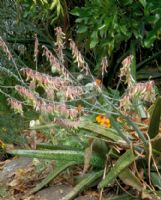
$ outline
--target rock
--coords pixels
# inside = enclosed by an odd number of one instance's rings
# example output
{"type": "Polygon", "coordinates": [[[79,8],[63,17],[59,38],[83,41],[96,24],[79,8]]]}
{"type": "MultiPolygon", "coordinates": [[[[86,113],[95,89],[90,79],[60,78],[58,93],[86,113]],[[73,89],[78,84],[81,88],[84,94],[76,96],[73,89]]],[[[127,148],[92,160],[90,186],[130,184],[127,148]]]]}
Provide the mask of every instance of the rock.
{"type": "Polygon", "coordinates": [[[27,167],[32,161],[32,159],[30,158],[19,158],[14,160],[13,160],[5,165],[2,171],[0,171],[0,183],[5,182],[6,182],[7,179],[9,175],[13,173],[18,169],[22,169],[27,167]]]}
{"type": "Polygon", "coordinates": [[[60,200],[73,189],[72,188],[71,186],[63,185],[54,185],[56,186],[52,186],[48,188],[46,188],[38,192],[36,195],[41,196],[39,197],[45,200],[60,200]]]}
{"type": "MultiPolygon", "coordinates": [[[[36,196],[38,196],[44,200],[62,200],[63,197],[71,191],[72,191],[73,188],[71,186],[65,185],[54,185],[56,186],[52,186],[48,188],[43,189],[36,194],[36,196]]],[[[98,200],[94,197],[82,196],[75,198],[75,200],[98,200]]]]}

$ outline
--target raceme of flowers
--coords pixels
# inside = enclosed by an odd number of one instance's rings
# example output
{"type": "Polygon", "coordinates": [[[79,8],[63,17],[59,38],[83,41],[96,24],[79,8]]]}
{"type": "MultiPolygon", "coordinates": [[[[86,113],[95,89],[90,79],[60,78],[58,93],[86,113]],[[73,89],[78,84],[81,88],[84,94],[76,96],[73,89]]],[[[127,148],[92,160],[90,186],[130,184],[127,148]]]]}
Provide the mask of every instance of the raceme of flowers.
{"type": "Polygon", "coordinates": [[[63,49],[65,49],[64,41],[66,37],[65,36],[64,32],[63,32],[61,27],[56,27],[55,30],[56,40],[55,44],[56,48],[56,51],[55,49],[57,56],[58,54],[59,58],[63,64],[65,62],[64,59],[63,49]]]}
{"type": "Polygon", "coordinates": [[[132,101],[135,99],[133,98],[137,98],[144,101],[145,102],[151,102],[151,103],[155,101],[156,97],[156,95],[154,87],[154,81],[149,81],[147,82],[142,83],[144,82],[137,83],[131,87],[129,88],[127,93],[120,101],[120,109],[124,111],[130,110],[132,106],[132,101]]]}
{"type": "Polygon", "coordinates": [[[134,77],[133,79],[131,72],[131,67],[130,67],[132,63],[133,56],[129,55],[131,56],[126,57],[122,62],[122,66],[123,65],[121,69],[120,70],[120,79],[124,78],[124,83],[128,85],[128,89],[129,88],[135,83],[134,77]]]}
{"type": "Polygon", "coordinates": [[[65,99],[72,99],[72,100],[79,96],[83,94],[83,88],[79,86],[74,86],[70,80],[63,79],[59,77],[52,77],[48,75],[38,72],[29,68],[24,68],[21,70],[23,73],[27,78],[27,80],[32,80],[32,86],[34,81],[34,85],[42,86],[44,89],[46,93],[48,98],[51,99],[54,97],[54,91],[61,91],[64,95],[65,99]]]}
{"type": "MultiPolygon", "coordinates": [[[[34,94],[29,90],[26,88],[22,86],[17,85],[15,88],[18,93],[26,99],[27,104],[33,106],[33,108],[37,111],[41,112],[42,113],[59,113],[68,117],[74,118],[78,116],[79,114],[79,112],[77,108],[68,108],[68,107],[65,103],[49,102],[48,102],[44,99],[43,99],[35,94],[34,94]]],[[[22,109],[21,105],[19,105],[19,101],[18,101],[11,99],[9,102],[13,109],[18,110],[18,109],[22,109]]]]}
{"type": "Polygon", "coordinates": [[[87,63],[85,61],[81,53],[78,49],[75,43],[71,38],[70,40],[70,49],[71,47],[73,57],[75,61],[78,65],[78,68],[79,66],[81,72],[84,71],[87,76],[89,73],[89,67],[87,63]]]}
{"type": "Polygon", "coordinates": [[[57,71],[59,74],[68,79],[70,75],[68,71],[64,66],[63,63],[60,63],[59,59],[55,56],[53,54],[47,47],[43,45],[42,48],[44,49],[43,54],[43,56],[44,54],[49,62],[50,62],[52,68],[53,66],[57,71]]]}

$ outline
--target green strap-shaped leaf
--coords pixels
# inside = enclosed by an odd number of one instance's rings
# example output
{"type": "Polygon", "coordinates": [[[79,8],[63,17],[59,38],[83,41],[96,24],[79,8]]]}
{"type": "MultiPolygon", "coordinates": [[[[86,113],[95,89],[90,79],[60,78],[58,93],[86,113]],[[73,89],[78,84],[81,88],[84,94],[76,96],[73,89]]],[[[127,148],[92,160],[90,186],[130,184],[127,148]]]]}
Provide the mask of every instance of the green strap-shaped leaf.
{"type": "Polygon", "coordinates": [[[41,183],[40,183],[34,188],[29,192],[29,194],[33,194],[33,193],[37,192],[45,186],[53,179],[57,176],[63,171],[67,168],[69,167],[77,164],[77,162],[72,162],[74,161],[66,163],[63,162],[62,165],[57,167],[51,171],[45,179],[43,179],[41,183]]]}
{"type": "MultiPolygon", "coordinates": [[[[91,131],[96,134],[103,136],[112,140],[116,142],[124,142],[123,140],[114,129],[109,128],[109,129],[103,127],[97,124],[90,122],[91,123],[84,121],[80,121],[80,123],[75,127],[80,128],[90,131],[91,131]]],[[[49,129],[55,127],[55,124],[51,123],[49,124],[38,126],[36,126],[30,129],[38,130],[41,129],[49,129]]]]}
{"type": "Polygon", "coordinates": [[[158,97],[154,105],[153,111],[151,116],[150,123],[148,131],[148,134],[150,138],[153,138],[158,134],[159,130],[160,119],[161,113],[161,96],[159,97],[158,97]]]}
{"type": "Polygon", "coordinates": [[[63,200],[71,200],[75,199],[75,198],[78,194],[89,186],[99,178],[103,175],[103,170],[96,172],[94,172],[92,173],[87,176],[74,187],[73,190],[64,197],[63,200]]]}
{"type": "Polygon", "coordinates": [[[148,143],[148,141],[144,135],[144,134],[139,128],[136,123],[135,123],[127,116],[122,115],[122,116],[127,122],[132,128],[133,126],[134,131],[135,130],[139,137],[143,142],[146,147],[148,143]]]}
{"type": "Polygon", "coordinates": [[[108,128],[108,129],[96,124],[91,122],[89,123],[90,122],[81,121],[78,126],[80,128],[87,129],[85,130],[91,131],[96,134],[103,136],[112,140],[116,142],[124,142],[122,138],[118,135],[116,131],[113,129],[108,128]]]}
{"type": "Polygon", "coordinates": [[[127,185],[131,186],[135,189],[139,191],[142,191],[143,187],[143,186],[139,179],[127,168],[125,169],[119,174],[119,178],[127,185]]]}
{"type": "Polygon", "coordinates": [[[60,144],[56,145],[55,145],[47,143],[40,143],[36,145],[36,148],[40,149],[44,149],[57,150],[82,150],[84,149],[80,147],[76,147],[69,145],[58,145],[60,144]]]}
{"type": "Polygon", "coordinates": [[[98,188],[102,188],[106,186],[114,180],[121,172],[133,162],[136,158],[136,157],[133,152],[132,150],[127,150],[116,162],[114,166],[106,176],[105,179],[102,180],[98,186],[98,188]]]}
{"type": "MultiPolygon", "coordinates": [[[[64,150],[13,150],[8,152],[11,154],[27,157],[36,158],[37,158],[53,160],[72,161],[76,161],[78,163],[83,164],[84,162],[84,151],[80,151],[64,150]]],[[[104,160],[100,157],[95,154],[93,154],[90,161],[90,164],[96,167],[98,167],[103,168],[104,164],[104,160]]]]}

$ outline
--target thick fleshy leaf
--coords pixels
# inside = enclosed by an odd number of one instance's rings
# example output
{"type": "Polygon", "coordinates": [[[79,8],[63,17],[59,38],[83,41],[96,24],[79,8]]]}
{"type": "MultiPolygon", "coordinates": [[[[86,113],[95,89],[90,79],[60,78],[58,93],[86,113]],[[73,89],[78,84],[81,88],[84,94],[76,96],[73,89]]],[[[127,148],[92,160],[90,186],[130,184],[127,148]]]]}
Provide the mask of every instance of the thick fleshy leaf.
{"type": "MultiPolygon", "coordinates": [[[[81,121],[74,127],[76,128],[80,128],[85,129],[89,131],[91,131],[96,134],[99,135],[103,136],[116,142],[124,142],[123,140],[114,129],[110,128],[105,128],[97,124],[91,122],[81,121]]],[[[37,130],[44,129],[49,129],[55,127],[55,124],[51,123],[49,124],[43,125],[32,127],[31,129],[37,130]]]]}
{"type": "Polygon", "coordinates": [[[87,176],[79,183],[73,188],[73,190],[64,197],[63,200],[70,200],[75,199],[75,198],[78,194],[89,186],[99,178],[103,175],[103,171],[98,171],[100,172],[93,172],[87,176]]]}
{"type": "MultiPolygon", "coordinates": [[[[84,162],[84,151],[80,151],[64,150],[14,150],[7,152],[11,154],[27,157],[36,158],[37,158],[53,160],[72,161],[76,161],[78,163],[83,164],[84,162]]],[[[98,167],[103,168],[104,164],[104,160],[100,157],[95,154],[93,154],[90,161],[90,164],[96,167],[98,167]]]]}
{"type": "Polygon", "coordinates": [[[93,139],[92,139],[89,145],[85,150],[84,159],[84,165],[83,174],[87,172],[87,171],[90,166],[90,161],[92,156],[92,152],[93,150],[92,149],[94,141],[93,139]]]}
{"type": "Polygon", "coordinates": [[[61,166],[59,166],[52,170],[45,179],[41,180],[43,181],[41,182],[34,188],[28,193],[31,194],[32,194],[38,191],[48,184],[49,182],[57,176],[63,171],[67,168],[69,167],[77,164],[77,162],[69,162],[67,163],[63,162],[62,161],[61,166]]]}
{"type": "Polygon", "coordinates": [[[91,131],[96,134],[102,136],[107,137],[105,138],[110,139],[117,142],[124,142],[123,140],[114,129],[109,128],[105,128],[101,126],[94,123],[89,122],[81,121],[79,125],[79,128],[81,128],[85,129],[89,131],[91,131]]]}
{"type": "Polygon", "coordinates": [[[106,176],[105,179],[102,180],[98,186],[100,188],[102,188],[106,186],[112,182],[112,180],[113,182],[118,175],[119,177],[119,174],[133,162],[136,158],[136,157],[132,151],[133,150],[127,150],[116,162],[115,164],[110,171],[106,176]]]}
{"type": "Polygon", "coordinates": [[[139,191],[142,191],[143,187],[143,186],[139,179],[127,168],[123,170],[119,175],[119,177],[125,184],[130,186],[139,191]]]}
{"type": "Polygon", "coordinates": [[[139,137],[143,142],[146,147],[148,143],[148,142],[145,136],[144,135],[144,134],[139,128],[136,123],[135,123],[127,116],[122,115],[123,118],[127,121],[128,125],[129,125],[135,130],[139,137]]]}
{"type": "Polygon", "coordinates": [[[36,148],[41,149],[47,149],[50,150],[48,149],[53,150],[83,150],[83,148],[76,147],[68,145],[55,145],[47,143],[40,143],[36,145],[36,148]]]}

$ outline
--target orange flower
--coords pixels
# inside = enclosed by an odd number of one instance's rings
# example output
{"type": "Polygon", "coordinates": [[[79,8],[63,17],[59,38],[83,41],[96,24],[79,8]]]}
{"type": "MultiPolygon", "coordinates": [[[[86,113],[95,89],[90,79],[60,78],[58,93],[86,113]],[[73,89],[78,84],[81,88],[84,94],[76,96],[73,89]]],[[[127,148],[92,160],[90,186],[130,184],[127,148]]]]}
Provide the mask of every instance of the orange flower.
{"type": "Polygon", "coordinates": [[[96,117],[96,121],[101,125],[107,128],[110,128],[111,127],[111,123],[110,120],[103,115],[99,115],[96,117]]]}
{"type": "Polygon", "coordinates": [[[99,123],[101,123],[105,118],[105,116],[103,115],[99,115],[96,117],[96,121],[99,123]]]}
{"type": "Polygon", "coordinates": [[[101,125],[107,128],[110,128],[111,126],[110,120],[108,119],[106,119],[100,123],[101,125]]]}
{"type": "Polygon", "coordinates": [[[100,79],[96,79],[95,82],[97,86],[100,86],[102,82],[100,79]]]}

